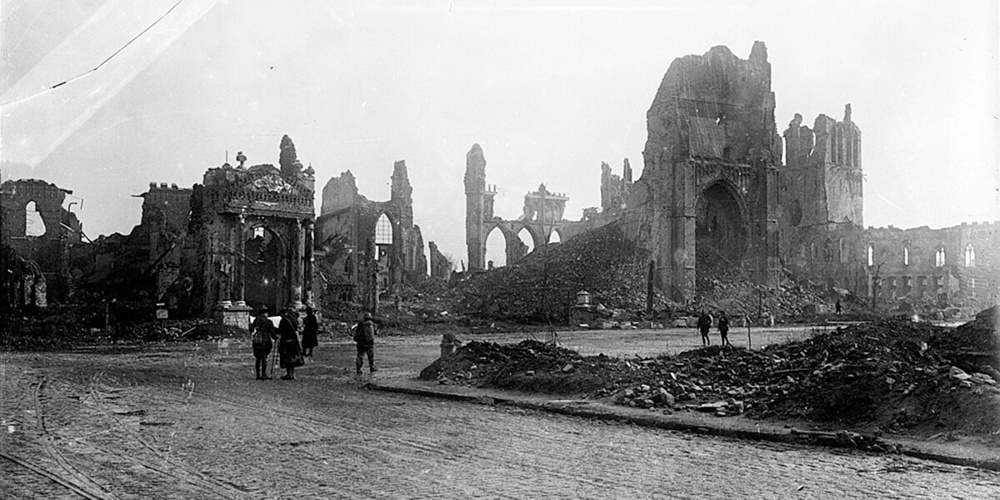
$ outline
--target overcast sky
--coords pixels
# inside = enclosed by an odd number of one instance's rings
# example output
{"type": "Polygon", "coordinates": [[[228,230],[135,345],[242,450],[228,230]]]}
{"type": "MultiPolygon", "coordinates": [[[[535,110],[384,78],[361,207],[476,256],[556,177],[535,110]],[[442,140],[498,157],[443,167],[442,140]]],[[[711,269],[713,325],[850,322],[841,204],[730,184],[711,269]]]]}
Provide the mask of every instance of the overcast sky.
{"type": "Polygon", "coordinates": [[[810,127],[819,113],[842,120],[845,103],[852,103],[854,122],[862,129],[866,226],[945,227],[967,221],[1000,220],[998,10],[996,0],[953,2],[904,1],[558,2],[400,2],[156,0],[2,0],[0,91],[3,179],[40,178],[71,190],[84,205],[75,207],[89,237],[129,230],[141,220],[141,198],[151,181],[189,186],[201,181],[204,171],[243,151],[252,163],[277,163],[281,135],[291,135],[301,161],[316,168],[318,214],[322,188],[330,178],[351,169],[361,193],[374,201],[388,199],[393,161],[405,159],[413,189],[415,219],[424,237],[457,259],[465,260],[463,177],[466,153],[475,142],[482,145],[487,161],[487,182],[498,186],[497,214],[510,220],[520,215],[524,194],[541,184],[570,196],[565,218],[578,220],[584,208],[599,205],[600,163],[606,161],[618,175],[627,157],[639,178],[646,135],[645,113],[671,60],[724,44],[744,60],[756,39],[767,44],[779,134],[797,112],[810,127]],[[162,16],[155,26],[115,55],[118,50],[162,16]]]}

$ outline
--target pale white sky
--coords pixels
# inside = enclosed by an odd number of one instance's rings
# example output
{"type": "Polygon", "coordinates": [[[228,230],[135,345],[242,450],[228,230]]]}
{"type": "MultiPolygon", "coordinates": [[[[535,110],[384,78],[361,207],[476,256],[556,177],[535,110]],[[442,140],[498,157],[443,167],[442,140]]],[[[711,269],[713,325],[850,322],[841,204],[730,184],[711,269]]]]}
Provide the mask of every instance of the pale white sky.
{"type": "Polygon", "coordinates": [[[3,179],[30,177],[54,182],[85,201],[79,215],[89,236],[128,231],[141,220],[141,194],[151,181],[192,186],[206,170],[243,150],[251,163],[277,163],[281,135],[290,134],[303,162],[316,168],[318,194],[329,179],[350,168],[364,196],[387,200],[393,161],[405,158],[413,188],[415,219],[425,238],[457,259],[465,260],[463,179],[466,151],[478,141],[487,155],[487,182],[499,186],[496,212],[507,219],[520,215],[524,194],[543,184],[570,197],[565,217],[579,220],[583,208],[599,205],[600,163],[606,160],[618,174],[626,156],[640,177],[646,112],[671,60],[723,44],[745,59],[756,39],[766,42],[777,103],[775,117],[780,134],[797,111],[809,126],[820,112],[841,120],[845,103],[852,103],[854,121],[862,128],[866,225],[947,227],[965,221],[1000,220],[998,10],[996,1],[936,2],[923,1],[539,2],[385,2],[184,0],[144,35],[94,71],[90,71],[170,9],[178,0],[2,0],[0,93],[3,179]]]}

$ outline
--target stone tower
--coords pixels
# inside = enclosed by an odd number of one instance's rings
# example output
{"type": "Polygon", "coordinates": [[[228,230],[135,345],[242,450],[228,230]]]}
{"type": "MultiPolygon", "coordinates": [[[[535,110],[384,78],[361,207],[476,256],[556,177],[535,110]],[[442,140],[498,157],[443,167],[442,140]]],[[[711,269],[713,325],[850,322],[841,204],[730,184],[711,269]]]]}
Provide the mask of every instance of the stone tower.
{"type": "Polygon", "coordinates": [[[496,191],[489,189],[486,184],[486,161],[480,144],[474,144],[467,154],[467,166],[464,179],[467,200],[466,217],[466,235],[468,259],[468,270],[485,270],[484,253],[486,235],[484,234],[482,221],[493,219],[493,205],[496,191]]]}
{"type": "Polygon", "coordinates": [[[781,142],[774,123],[774,95],[771,89],[771,68],[764,43],[756,41],[747,60],[740,59],[724,46],[716,46],[703,56],[691,55],[675,59],[665,74],[647,115],[647,141],[643,152],[644,174],[632,189],[628,205],[639,209],[627,228],[651,250],[657,283],[673,300],[682,301],[695,296],[697,270],[720,269],[740,269],[758,284],[770,283],[777,277],[777,195],[778,169],[781,159],[781,142]]]}
{"type": "Polygon", "coordinates": [[[796,113],[784,135],[786,150],[786,165],[782,168],[780,217],[781,259],[800,279],[809,279],[863,294],[864,278],[861,262],[865,260],[862,238],[863,218],[861,131],[852,120],[851,105],[846,104],[842,122],[822,114],[817,117],[812,128],[802,125],[802,116],[796,113]]]}

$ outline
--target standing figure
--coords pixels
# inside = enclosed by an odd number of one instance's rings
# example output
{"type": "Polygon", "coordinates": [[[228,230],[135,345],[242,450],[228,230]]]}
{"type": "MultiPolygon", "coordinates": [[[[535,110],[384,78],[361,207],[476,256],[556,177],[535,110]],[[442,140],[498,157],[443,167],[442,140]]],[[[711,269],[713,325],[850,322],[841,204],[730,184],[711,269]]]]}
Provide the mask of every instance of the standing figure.
{"type": "Polygon", "coordinates": [[[706,311],[703,309],[697,321],[697,325],[701,335],[703,346],[709,346],[710,344],[709,333],[713,320],[712,316],[706,311]]]}
{"type": "Polygon", "coordinates": [[[280,378],[283,380],[294,380],[294,368],[301,364],[302,359],[299,341],[297,334],[297,318],[293,317],[295,311],[289,310],[285,310],[282,315],[278,328],[280,366],[286,370],[286,375],[280,378]]]}
{"type": "Polygon", "coordinates": [[[721,311],[718,323],[718,328],[720,333],[722,346],[724,347],[727,346],[732,347],[732,345],[728,339],[729,323],[729,319],[725,311],[721,311]]]}
{"type": "Polygon", "coordinates": [[[838,299],[835,304],[835,310],[837,315],[841,314],[842,310],[842,305],[839,299],[838,299]]]}
{"type": "Polygon", "coordinates": [[[357,346],[356,369],[357,376],[361,377],[364,358],[367,355],[370,372],[374,373],[377,369],[374,364],[374,346],[375,338],[378,333],[378,327],[373,321],[371,313],[365,312],[362,321],[354,327],[354,334],[353,338],[357,346]]]}
{"type": "Polygon", "coordinates": [[[267,358],[270,354],[273,346],[273,340],[278,339],[273,324],[267,315],[267,309],[260,309],[257,316],[251,324],[251,331],[253,352],[255,359],[256,380],[267,380],[271,378],[268,374],[267,367],[267,358]]]}
{"type": "Polygon", "coordinates": [[[318,346],[318,331],[319,327],[317,318],[312,307],[306,306],[306,315],[303,322],[302,341],[303,356],[311,357],[314,348],[318,346]]]}

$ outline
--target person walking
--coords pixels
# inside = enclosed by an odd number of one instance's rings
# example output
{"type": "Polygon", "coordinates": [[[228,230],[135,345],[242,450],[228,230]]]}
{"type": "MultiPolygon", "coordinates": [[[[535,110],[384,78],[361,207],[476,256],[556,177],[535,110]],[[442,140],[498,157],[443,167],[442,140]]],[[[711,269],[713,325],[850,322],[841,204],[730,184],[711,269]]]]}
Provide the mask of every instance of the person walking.
{"type": "Polygon", "coordinates": [[[353,338],[357,346],[356,369],[356,373],[359,378],[362,374],[362,369],[364,362],[364,357],[367,356],[370,373],[374,373],[377,369],[374,364],[374,346],[375,338],[378,334],[378,328],[374,321],[370,312],[364,313],[362,321],[354,327],[354,333],[353,338]]]}
{"type": "Polygon", "coordinates": [[[318,333],[319,327],[317,318],[312,307],[306,306],[306,315],[303,321],[302,344],[303,355],[307,357],[311,357],[313,353],[313,349],[318,346],[318,333]]]}
{"type": "Polygon", "coordinates": [[[298,325],[297,318],[294,318],[295,312],[290,309],[286,309],[283,313],[278,327],[279,345],[278,353],[281,367],[286,370],[286,375],[280,378],[283,380],[294,380],[294,368],[302,364],[302,358],[299,340],[297,334],[298,325]]]}
{"type": "Polygon", "coordinates": [[[729,319],[725,311],[721,311],[718,323],[718,328],[720,333],[721,339],[721,343],[723,347],[727,346],[732,347],[732,345],[728,339],[729,325],[729,319]]]}
{"type": "Polygon", "coordinates": [[[703,347],[710,346],[709,332],[713,322],[712,316],[706,310],[702,310],[697,322],[697,326],[701,335],[703,347]]]}
{"type": "Polygon", "coordinates": [[[271,353],[273,346],[273,340],[278,339],[272,322],[268,317],[266,309],[260,309],[256,317],[251,324],[251,333],[253,353],[255,358],[255,371],[257,380],[267,380],[271,378],[268,374],[267,367],[267,358],[271,353]]]}

